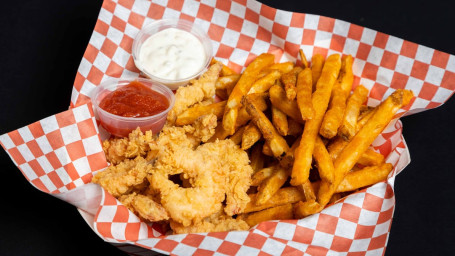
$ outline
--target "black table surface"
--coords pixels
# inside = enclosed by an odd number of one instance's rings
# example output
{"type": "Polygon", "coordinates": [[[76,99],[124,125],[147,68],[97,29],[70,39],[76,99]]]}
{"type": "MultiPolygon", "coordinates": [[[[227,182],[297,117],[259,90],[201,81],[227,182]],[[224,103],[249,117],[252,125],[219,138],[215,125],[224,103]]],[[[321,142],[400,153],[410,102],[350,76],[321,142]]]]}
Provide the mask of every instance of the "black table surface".
{"type": "MultiPolygon", "coordinates": [[[[73,81],[98,16],[102,1],[85,0],[71,1],[52,0],[44,1],[10,1],[2,1],[0,56],[0,84],[0,135],[67,109],[69,104],[73,81]]],[[[454,149],[455,99],[451,99],[439,108],[403,118],[404,129],[403,133],[410,151],[412,162],[395,180],[396,203],[397,202],[387,248],[386,255],[453,255],[455,251],[454,235],[455,227],[454,181],[455,177],[454,149]]],[[[124,255],[121,251],[100,239],[88,226],[73,206],[37,190],[29,184],[3,150],[1,150],[0,189],[0,255],[124,255]]],[[[356,1],[348,3],[344,1],[261,1],[276,8],[292,11],[322,15],[343,20],[455,55],[455,39],[453,28],[455,24],[454,5],[447,1],[356,1]]]]}

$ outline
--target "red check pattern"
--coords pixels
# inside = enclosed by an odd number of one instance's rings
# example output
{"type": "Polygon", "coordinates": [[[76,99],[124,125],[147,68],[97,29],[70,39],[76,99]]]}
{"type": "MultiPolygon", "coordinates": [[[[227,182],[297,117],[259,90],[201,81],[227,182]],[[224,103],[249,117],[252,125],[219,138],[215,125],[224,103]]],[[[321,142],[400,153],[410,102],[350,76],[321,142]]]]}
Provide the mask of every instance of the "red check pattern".
{"type": "Polygon", "coordinates": [[[157,19],[168,18],[178,18],[193,21],[208,33],[212,41],[216,58],[239,72],[256,56],[264,52],[275,53],[277,61],[295,61],[299,48],[309,57],[317,53],[327,56],[333,53],[350,54],[354,57],[355,86],[362,84],[370,90],[367,105],[375,106],[398,88],[412,89],[416,97],[412,103],[398,113],[398,117],[437,107],[449,99],[455,90],[455,56],[343,21],[316,15],[288,12],[271,8],[253,0],[219,0],[185,1],[175,0],[161,1],[105,0],[89,43],[83,57],[74,83],[70,110],[47,118],[12,132],[0,136],[0,142],[27,179],[38,189],[57,196],[94,215],[93,229],[106,240],[132,255],[149,255],[155,252],[176,255],[273,255],[282,254],[315,255],[384,255],[395,204],[393,188],[395,176],[410,162],[409,153],[403,137],[401,122],[395,121],[380,135],[372,145],[374,149],[386,156],[386,160],[394,165],[394,169],[388,180],[353,194],[329,206],[320,213],[300,220],[270,221],[262,223],[248,231],[175,235],[165,235],[165,231],[157,224],[149,225],[142,222],[114,198],[96,185],[89,183],[92,173],[107,167],[99,137],[105,138],[105,131],[98,129],[88,97],[92,89],[105,79],[111,77],[131,78],[140,76],[131,56],[131,48],[134,37],[144,25],[157,19]]]}

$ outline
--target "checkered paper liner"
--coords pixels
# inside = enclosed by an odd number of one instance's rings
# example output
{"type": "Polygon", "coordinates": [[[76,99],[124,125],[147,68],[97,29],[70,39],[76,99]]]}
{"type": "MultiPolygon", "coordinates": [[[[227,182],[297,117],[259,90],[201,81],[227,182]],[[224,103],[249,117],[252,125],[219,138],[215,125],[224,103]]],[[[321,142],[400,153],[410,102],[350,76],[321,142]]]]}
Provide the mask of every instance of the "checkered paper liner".
{"type": "Polygon", "coordinates": [[[443,104],[455,92],[455,56],[343,21],[316,15],[288,12],[271,8],[256,1],[180,1],[176,0],[160,1],[105,0],[88,46],[82,60],[75,79],[71,100],[71,109],[0,136],[0,143],[30,183],[40,190],[49,193],[78,207],[82,215],[98,235],[132,255],[150,255],[152,251],[177,255],[197,254],[224,255],[275,255],[279,254],[336,255],[383,255],[385,250],[395,205],[393,188],[395,175],[402,171],[411,159],[402,134],[402,124],[396,118],[373,143],[373,148],[386,156],[386,161],[394,164],[394,169],[388,180],[353,194],[328,207],[319,213],[300,220],[270,221],[262,223],[248,231],[174,235],[165,235],[165,230],[157,224],[149,225],[142,222],[109,194],[97,185],[89,183],[94,173],[105,168],[107,164],[100,141],[106,137],[105,131],[98,127],[89,99],[90,92],[102,81],[110,77],[134,78],[140,75],[134,64],[131,54],[131,45],[140,28],[154,20],[164,18],[179,18],[193,21],[208,33],[213,43],[215,57],[235,70],[240,71],[256,56],[264,52],[274,53],[279,61],[295,61],[300,48],[309,57],[318,52],[326,56],[333,53],[350,54],[354,57],[355,86],[362,84],[370,90],[367,105],[375,106],[398,88],[412,89],[416,96],[415,100],[399,113],[397,117],[433,108],[443,104]]]}

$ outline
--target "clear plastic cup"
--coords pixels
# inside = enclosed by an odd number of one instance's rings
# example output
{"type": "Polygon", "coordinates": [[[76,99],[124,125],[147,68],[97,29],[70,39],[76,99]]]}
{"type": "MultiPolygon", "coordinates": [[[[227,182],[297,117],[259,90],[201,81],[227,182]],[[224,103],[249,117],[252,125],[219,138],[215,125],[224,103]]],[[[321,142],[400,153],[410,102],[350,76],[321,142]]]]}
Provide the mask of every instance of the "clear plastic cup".
{"type": "Polygon", "coordinates": [[[152,80],[167,86],[172,90],[176,90],[179,86],[186,85],[189,81],[198,77],[206,70],[210,63],[213,56],[212,42],[206,33],[190,21],[178,19],[165,19],[153,22],[145,26],[137,35],[134,40],[132,48],[132,54],[136,67],[146,76],[152,80]],[[181,79],[176,79],[174,80],[161,78],[147,72],[139,58],[142,45],[149,37],[159,32],[169,28],[176,28],[190,33],[196,37],[202,44],[206,56],[205,65],[201,66],[199,71],[192,75],[181,79]]]}
{"type": "Polygon", "coordinates": [[[144,132],[150,130],[155,134],[159,132],[165,124],[168,112],[172,109],[175,99],[174,93],[166,86],[148,79],[140,78],[134,79],[109,79],[103,82],[94,89],[91,95],[91,101],[94,106],[95,112],[103,128],[113,135],[120,137],[126,137],[130,132],[138,127],[144,132]],[[145,117],[125,117],[116,115],[108,112],[99,107],[99,105],[103,98],[116,89],[127,85],[133,81],[137,81],[148,87],[154,91],[165,96],[169,103],[168,108],[164,111],[154,115],[145,117]]]}

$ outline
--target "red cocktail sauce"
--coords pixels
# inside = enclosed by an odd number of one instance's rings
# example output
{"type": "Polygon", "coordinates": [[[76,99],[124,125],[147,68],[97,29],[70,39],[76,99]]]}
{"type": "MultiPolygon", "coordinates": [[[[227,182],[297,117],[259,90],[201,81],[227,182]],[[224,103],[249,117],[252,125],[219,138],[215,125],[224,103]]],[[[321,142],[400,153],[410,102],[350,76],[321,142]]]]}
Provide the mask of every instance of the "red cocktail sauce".
{"type": "Polygon", "coordinates": [[[117,89],[109,94],[101,100],[99,107],[108,112],[119,116],[128,117],[145,117],[155,115],[165,110],[169,107],[169,100],[163,95],[154,91],[148,87],[137,81],[134,81],[127,85],[117,89]]]}

